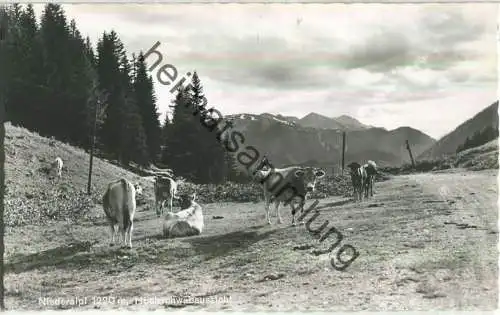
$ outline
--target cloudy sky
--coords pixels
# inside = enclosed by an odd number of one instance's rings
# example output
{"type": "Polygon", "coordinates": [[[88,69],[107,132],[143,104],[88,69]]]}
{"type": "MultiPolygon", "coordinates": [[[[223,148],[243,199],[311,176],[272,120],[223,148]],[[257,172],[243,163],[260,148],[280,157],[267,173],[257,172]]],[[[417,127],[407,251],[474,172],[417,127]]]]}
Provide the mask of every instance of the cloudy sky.
{"type": "MultiPolygon", "coordinates": [[[[106,31],[115,30],[123,41],[128,52],[146,51],[158,41],[162,44],[157,48],[163,55],[162,65],[168,62],[176,67],[179,79],[188,72],[197,71],[201,79],[209,104],[225,114],[238,113],[277,113],[302,117],[312,111],[328,116],[350,115],[364,123],[391,129],[401,126],[411,126],[437,138],[451,131],[458,125],[497,99],[497,38],[498,4],[401,5],[379,4],[368,5],[318,4],[216,4],[140,5],[136,4],[92,5],[73,4],[63,6],[69,18],[74,18],[83,35],[88,35],[94,43],[106,31]]],[[[163,117],[172,98],[170,87],[155,82],[159,109],[163,117]]],[[[157,58],[152,55],[148,60],[151,65],[157,58]]],[[[156,79],[158,67],[152,71],[156,79]]],[[[43,6],[37,5],[37,14],[43,6]]]]}

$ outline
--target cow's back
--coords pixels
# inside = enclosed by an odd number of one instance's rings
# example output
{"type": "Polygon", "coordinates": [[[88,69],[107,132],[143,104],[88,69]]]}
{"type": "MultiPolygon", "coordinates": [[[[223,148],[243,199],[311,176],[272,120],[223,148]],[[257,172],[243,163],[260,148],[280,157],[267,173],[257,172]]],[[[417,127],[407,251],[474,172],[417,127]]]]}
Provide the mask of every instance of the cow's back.
{"type": "Polygon", "coordinates": [[[103,207],[107,217],[114,223],[129,221],[133,220],[136,206],[135,193],[135,189],[133,185],[125,179],[120,179],[109,184],[105,194],[103,197],[103,207]]]}
{"type": "Polygon", "coordinates": [[[299,167],[289,167],[284,169],[276,169],[275,173],[270,174],[263,183],[263,187],[265,195],[274,197],[281,201],[288,200],[292,195],[292,190],[294,195],[305,196],[306,191],[304,183],[299,177],[295,176],[295,172],[301,168],[299,167]],[[275,174],[282,174],[278,175],[275,174]]]}

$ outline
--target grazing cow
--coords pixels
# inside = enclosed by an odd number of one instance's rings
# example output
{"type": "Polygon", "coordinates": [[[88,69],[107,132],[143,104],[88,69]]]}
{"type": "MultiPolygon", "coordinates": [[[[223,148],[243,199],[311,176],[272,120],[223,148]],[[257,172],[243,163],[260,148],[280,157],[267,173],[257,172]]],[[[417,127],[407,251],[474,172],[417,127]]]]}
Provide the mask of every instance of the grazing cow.
{"type": "Polygon", "coordinates": [[[156,176],[154,185],[155,199],[155,207],[157,216],[159,217],[163,214],[163,210],[165,201],[168,201],[169,203],[170,212],[172,212],[173,206],[173,199],[179,200],[179,197],[175,194],[177,194],[178,185],[183,182],[180,180],[175,181],[172,177],[156,176]]]}
{"type": "Polygon", "coordinates": [[[118,231],[120,231],[123,239],[124,245],[132,249],[131,237],[132,239],[133,224],[133,220],[136,208],[136,186],[132,185],[128,180],[122,178],[118,180],[114,181],[109,184],[103,197],[103,208],[110,225],[111,233],[111,240],[110,244],[113,246],[116,232],[116,225],[118,225],[118,231]]]}
{"type": "Polygon", "coordinates": [[[367,176],[366,171],[363,166],[356,162],[352,162],[348,165],[346,165],[350,168],[351,182],[352,180],[354,200],[358,200],[361,201],[363,196],[363,192],[364,184],[366,180],[367,176]]]}
{"type": "Polygon", "coordinates": [[[273,167],[271,163],[264,157],[257,167],[253,174],[256,181],[260,182],[264,191],[266,216],[268,224],[271,224],[269,213],[270,204],[274,201],[278,224],[282,224],[282,219],[279,210],[280,202],[285,206],[290,205],[292,209],[292,225],[296,225],[295,218],[297,208],[302,212],[307,196],[314,191],[317,179],[321,178],[326,174],[323,170],[310,167],[306,167],[294,166],[280,169],[273,167]]]}
{"type": "Polygon", "coordinates": [[[56,174],[54,175],[59,179],[60,179],[62,174],[63,162],[61,158],[60,157],[56,157],[54,161],[51,164],[51,170],[52,174],[56,174]]]}
{"type": "Polygon", "coordinates": [[[201,234],[204,226],[204,220],[201,206],[195,202],[196,194],[184,194],[179,197],[182,210],[176,213],[170,212],[166,214],[165,220],[163,226],[163,234],[165,238],[183,237],[192,236],[201,234]]]}
{"type": "Polygon", "coordinates": [[[368,198],[368,196],[373,197],[373,186],[377,172],[377,166],[375,162],[371,160],[369,160],[363,167],[366,171],[367,176],[364,187],[365,193],[365,197],[368,198]]]}

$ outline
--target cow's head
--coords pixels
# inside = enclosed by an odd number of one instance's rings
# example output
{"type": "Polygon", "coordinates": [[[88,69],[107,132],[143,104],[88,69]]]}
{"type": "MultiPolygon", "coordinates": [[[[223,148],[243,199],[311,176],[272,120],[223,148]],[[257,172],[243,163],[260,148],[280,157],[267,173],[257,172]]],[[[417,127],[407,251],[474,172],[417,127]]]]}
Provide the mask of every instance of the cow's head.
{"type": "Polygon", "coordinates": [[[136,194],[136,195],[140,195],[139,196],[143,194],[143,190],[142,186],[138,183],[135,183],[134,186],[136,194]]]}
{"type": "Polygon", "coordinates": [[[184,193],[179,196],[179,202],[181,209],[186,209],[190,207],[195,200],[196,198],[196,192],[192,193],[184,193]]]}
{"type": "Polygon", "coordinates": [[[356,162],[352,162],[346,166],[351,169],[351,173],[355,173],[357,169],[358,169],[362,166],[358,163],[356,162]]]}
{"type": "Polygon", "coordinates": [[[274,167],[269,161],[265,155],[257,165],[253,173],[254,179],[257,181],[261,181],[265,178],[267,177],[274,167]]]}
{"type": "Polygon", "coordinates": [[[294,175],[298,178],[302,180],[307,193],[313,192],[315,188],[316,181],[321,178],[325,176],[326,173],[323,170],[309,167],[305,168],[303,168],[296,170],[294,175]]]}

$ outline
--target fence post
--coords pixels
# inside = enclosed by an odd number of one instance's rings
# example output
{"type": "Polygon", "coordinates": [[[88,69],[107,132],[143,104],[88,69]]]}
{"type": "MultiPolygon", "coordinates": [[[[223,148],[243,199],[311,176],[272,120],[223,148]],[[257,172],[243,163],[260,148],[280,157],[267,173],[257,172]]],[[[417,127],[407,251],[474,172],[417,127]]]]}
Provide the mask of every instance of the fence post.
{"type": "Polygon", "coordinates": [[[409,153],[410,158],[411,160],[412,166],[415,170],[415,163],[412,153],[409,142],[410,141],[406,140],[406,147],[409,153]]]}
{"type": "Polygon", "coordinates": [[[91,184],[92,176],[93,160],[93,156],[96,139],[96,133],[97,125],[99,120],[103,114],[103,111],[101,110],[101,106],[105,101],[107,98],[107,94],[99,93],[97,97],[97,99],[95,109],[94,122],[92,131],[91,142],[90,154],[89,167],[88,179],[87,190],[87,194],[91,196],[91,184]]]}
{"type": "Polygon", "coordinates": [[[345,150],[346,138],[346,134],[345,130],[342,134],[343,137],[341,138],[343,139],[342,144],[342,175],[344,175],[345,156],[345,150]]]}

